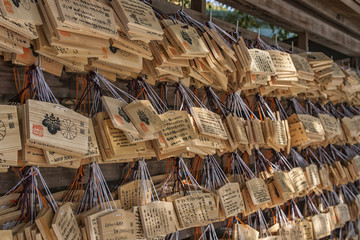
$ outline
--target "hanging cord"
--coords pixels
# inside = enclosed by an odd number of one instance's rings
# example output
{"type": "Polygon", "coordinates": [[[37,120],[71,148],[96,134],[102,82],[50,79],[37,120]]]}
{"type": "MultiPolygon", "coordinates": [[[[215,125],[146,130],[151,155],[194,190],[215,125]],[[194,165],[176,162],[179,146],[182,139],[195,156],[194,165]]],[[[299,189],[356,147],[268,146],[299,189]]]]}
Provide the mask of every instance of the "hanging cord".
{"type": "Polygon", "coordinates": [[[83,196],[80,202],[77,212],[78,214],[86,211],[92,208],[97,207],[102,210],[108,210],[113,211],[118,209],[115,203],[106,181],[99,166],[96,162],[90,163],[89,175],[89,179],[83,196]]]}
{"type": "Polygon", "coordinates": [[[66,192],[62,195],[61,200],[61,202],[79,202],[80,200],[83,189],[83,184],[85,172],[84,171],[84,166],[82,165],[77,169],[73,183],[71,185],[66,192]]]}
{"type": "Polygon", "coordinates": [[[230,112],[230,110],[224,105],[220,99],[213,90],[210,86],[204,88],[205,90],[209,106],[212,111],[217,112],[217,110],[218,108],[221,112],[223,117],[226,118],[226,117],[230,112]]]}
{"type": "Polygon", "coordinates": [[[205,175],[205,188],[211,191],[216,191],[216,190],[230,182],[226,175],[219,164],[215,157],[212,155],[210,155],[205,157],[204,162],[204,166],[203,170],[206,174],[205,175]]]}
{"type": "Polygon", "coordinates": [[[143,87],[144,91],[145,92],[148,99],[151,103],[158,114],[161,114],[169,110],[166,103],[161,99],[156,92],[149,83],[146,82],[144,76],[143,78],[139,78],[136,80],[140,83],[138,84],[143,87]]]}
{"type": "Polygon", "coordinates": [[[46,82],[42,70],[38,66],[32,65],[26,70],[25,75],[26,80],[24,83],[23,89],[20,90],[17,95],[8,101],[12,104],[22,104],[28,99],[36,99],[40,101],[45,102],[55,103],[59,104],[59,103],[46,82]]]}
{"type": "Polygon", "coordinates": [[[107,95],[124,102],[127,101],[121,96],[123,96],[129,99],[129,101],[137,101],[137,99],[132,96],[125,91],[116,86],[116,85],[108,80],[100,74],[92,71],[87,74],[86,79],[86,86],[82,92],[74,111],[81,110],[81,105],[88,99],[90,105],[90,98],[92,102],[90,109],[88,110],[89,117],[93,117],[99,112],[104,111],[104,106],[101,100],[102,95],[107,95]]]}
{"type": "Polygon", "coordinates": [[[252,171],[241,157],[236,152],[232,152],[234,153],[231,153],[232,165],[231,164],[232,169],[232,173],[239,183],[244,181],[238,177],[243,176],[245,181],[255,178],[256,178],[256,176],[252,171]]]}
{"type": "Polygon", "coordinates": [[[13,203],[12,207],[18,206],[21,211],[20,217],[16,221],[12,223],[14,226],[19,224],[23,222],[27,222],[29,221],[33,223],[37,217],[38,211],[36,209],[51,208],[55,213],[58,207],[57,204],[52,195],[49,189],[38,168],[34,167],[24,167],[22,171],[23,174],[21,180],[10,190],[5,194],[5,196],[10,194],[14,192],[22,185],[22,187],[19,198],[13,203]],[[41,192],[39,182],[41,182],[44,191],[41,192]]]}

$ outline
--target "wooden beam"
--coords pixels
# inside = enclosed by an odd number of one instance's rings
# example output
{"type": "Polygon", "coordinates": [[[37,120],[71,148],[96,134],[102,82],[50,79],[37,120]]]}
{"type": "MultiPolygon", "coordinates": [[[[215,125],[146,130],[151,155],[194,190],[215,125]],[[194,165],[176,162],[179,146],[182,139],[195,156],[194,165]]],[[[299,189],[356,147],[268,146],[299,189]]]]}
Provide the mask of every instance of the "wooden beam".
{"type": "Polygon", "coordinates": [[[206,14],[206,0],[192,0],[191,3],[191,9],[201,13],[204,14],[206,14]]]}
{"type": "Polygon", "coordinates": [[[341,2],[351,8],[351,9],[359,14],[360,14],[360,4],[357,2],[353,0],[340,0],[341,2]]]}
{"type": "Polygon", "coordinates": [[[298,46],[299,48],[304,50],[307,51],[309,50],[309,46],[308,33],[306,32],[300,32],[302,33],[298,33],[298,46]]]}
{"type": "Polygon", "coordinates": [[[360,55],[360,36],[356,37],[351,36],[343,31],[325,21],[320,19],[306,11],[300,9],[288,2],[292,1],[278,0],[219,0],[220,2],[237,9],[241,10],[261,19],[265,20],[273,24],[294,32],[302,32],[307,31],[309,35],[309,39],[313,41],[333,49],[350,56],[360,55]]]}
{"type": "MultiPolygon", "coordinates": [[[[165,0],[153,0],[152,2],[152,6],[156,8],[169,14],[171,14],[175,13],[179,10],[179,6],[172,3],[168,2],[165,0]]],[[[195,11],[191,9],[185,8],[184,11],[190,15],[193,18],[202,23],[204,23],[209,20],[209,16],[208,16],[197,11],[195,11]]],[[[217,25],[227,31],[233,31],[236,27],[235,25],[215,18],[213,17],[212,21],[217,25]]],[[[243,37],[250,39],[253,39],[256,35],[257,37],[257,32],[255,32],[242,28],[239,27],[239,31],[243,37]]],[[[266,43],[271,44],[275,41],[271,38],[266,37],[261,35],[261,39],[265,41],[266,43]]],[[[287,49],[291,49],[291,45],[278,41],[278,43],[282,48],[287,49]]],[[[298,53],[303,52],[303,50],[299,48],[295,47],[293,52],[298,53]]],[[[192,1],[196,1],[198,0],[194,0],[192,1]]]]}
{"type": "Polygon", "coordinates": [[[360,36],[360,14],[355,18],[352,16],[357,14],[349,15],[348,7],[344,6],[342,2],[337,0],[333,1],[325,0],[296,0],[294,1],[305,7],[309,11],[311,11],[318,16],[337,25],[342,28],[347,30],[356,36],[360,36]]]}

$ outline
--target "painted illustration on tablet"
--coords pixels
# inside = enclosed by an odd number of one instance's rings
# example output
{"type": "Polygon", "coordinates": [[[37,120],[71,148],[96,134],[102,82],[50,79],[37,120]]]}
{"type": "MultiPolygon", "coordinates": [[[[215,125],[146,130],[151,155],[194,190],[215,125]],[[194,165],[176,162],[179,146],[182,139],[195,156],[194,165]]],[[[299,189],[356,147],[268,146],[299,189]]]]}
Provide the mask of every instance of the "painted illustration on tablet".
{"type": "Polygon", "coordinates": [[[131,120],[130,119],[124,111],[123,108],[119,107],[118,108],[118,112],[121,117],[128,123],[130,123],[131,120]]]}
{"type": "Polygon", "coordinates": [[[182,29],[181,34],[183,39],[191,45],[192,45],[192,40],[188,33],[183,30],[182,29]]]}
{"type": "Polygon", "coordinates": [[[5,138],[6,134],[6,127],[3,121],[0,120],[0,141],[1,141],[5,138]]]}
{"type": "Polygon", "coordinates": [[[48,130],[50,134],[55,135],[59,130],[60,132],[60,121],[58,117],[55,117],[53,113],[51,113],[51,115],[46,114],[43,121],[42,120],[42,125],[46,127],[47,127],[48,130]]]}
{"type": "Polygon", "coordinates": [[[68,119],[64,119],[61,123],[61,132],[64,137],[69,140],[72,140],[76,138],[77,134],[77,128],[75,124],[70,120],[68,119]]]}
{"type": "Polygon", "coordinates": [[[141,110],[138,110],[137,112],[140,120],[147,124],[148,125],[150,125],[149,119],[145,112],[141,110]]]}

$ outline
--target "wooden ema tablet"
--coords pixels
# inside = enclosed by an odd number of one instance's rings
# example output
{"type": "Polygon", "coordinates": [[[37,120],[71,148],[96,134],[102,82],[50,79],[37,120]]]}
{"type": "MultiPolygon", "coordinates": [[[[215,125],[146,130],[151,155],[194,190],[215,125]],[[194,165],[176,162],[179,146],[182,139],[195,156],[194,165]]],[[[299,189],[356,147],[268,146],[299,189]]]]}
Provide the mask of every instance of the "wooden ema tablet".
{"type": "Polygon", "coordinates": [[[228,115],[227,118],[228,125],[231,132],[232,132],[236,142],[240,144],[247,144],[249,143],[247,135],[245,130],[244,123],[244,119],[239,117],[235,116],[228,115]]]}
{"type": "Polygon", "coordinates": [[[342,124],[346,130],[349,136],[355,138],[360,136],[360,116],[355,116],[351,118],[346,117],[342,118],[342,124]]]}
{"type": "Polygon", "coordinates": [[[240,240],[244,239],[249,240],[257,240],[259,236],[259,232],[253,228],[248,225],[240,223],[241,224],[237,223],[233,225],[233,229],[232,240],[240,240]]]}
{"type": "Polygon", "coordinates": [[[276,71],[274,65],[272,61],[269,53],[265,51],[257,49],[248,49],[249,53],[252,60],[251,63],[251,72],[256,74],[261,74],[274,75],[276,71]]]}
{"type": "Polygon", "coordinates": [[[42,23],[41,17],[38,11],[37,5],[36,2],[30,1],[20,1],[2,0],[4,1],[0,1],[0,7],[2,11],[2,15],[9,18],[10,19],[22,22],[27,22],[32,23],[37,25],[41,25],[42,23]]]}
{"type": "Polygon", "coordinates": [[[51,227],[54,216],[54,213],[52,209],[47,209],[41,214],[37,218],[35,221],[36,225],[39,230],[41,235],[44,240],[56,240],[51,232],[52,228],[51,227]]]}
{"type": "Polygon", "coordinates": [[[111,155],[120,156],[132,155],[133,158],[142,156],[142,154],[146,154],[149,150],[147,145],[145,141],[142,142],[130,143],[127,138],[123,131],[120,130],[113,127],[110,119],[103,121],[104,126],[104,130],[108,141],[110,145],[111,152],[110,153],[111,155]]]}
{"type": "Polygon", "coordinates": [[[349,209],[348,205],[346,204],[337,204],[334,209],[336,217],[337,222],[343,225],[347,222],[351,220],[349,209]]]}
{"type": "Polygon", "coordinates": [[[20,130],[18,117],[17,110],[16,106],[11,106],[1,105],[0,108],[0,152],[3,152],[16,151],[21,149],[21,147],[20,130]]]}
{"type": "Polygon", "coordinates": [[[81,157],[88,152],[88,141],[89,119],[75,112],[60,105],[32,100],[27,100],[26,106],[27,124],[27,134],[26,143],[33,146],[41,148],[45,150],[55,151],[59,153],[72,155],[81,157]]]}
{"type": "Polygon", "coordinates": [[[100,151],[96,138],[95,133],[92,122],[93,121],[89,120],[88,142],[88,152],[81,158],[77,158],[72,156],[68,156],[51,151],[44,151],[44,155],[48,164],[52,165],[74,161],[81,161],[81,159],[91,158],[92,157],[96,157],[100,155],[100,151]]]}
{"type": "Polygon", "coordinates": [[[193,193],[193,195],[190,195],[176,199],[174,203],[178,218],[182,228],[187,228],[191,227],[204,226],[210,223],[218,220],[219,216],[218,206],[216,204],[215,196],[211,193],[193,193]]]}
{"type": "Polygon", "coordinates": [[[200,133],[205,135],[208,136],[226,140],[227,138],[227,134],[226,134],[224,126],[221,120],[219,115],[206,109],[197,107],[192,107],[190,110],[193,117],[195,121],[200,133]]]}
{"type": "Polygon", "coordinates": [[[110,39],[110,42],[111,46],[118,48],[131,53],[147,59],[152,60],[153,59],[153,55],[150,48],[149,44],[146,43],[142,41],[136,40],[129,40],[125,33],[119,32],[119,40],[115,39],[110,39]]]}
{"type": "Polygon", "coordinates": [[[55,215],[52,223],[52,227],[55,233],[56,237],[60,240],[80,240],[82,239],[82,235],[80,230],[77,224],[73,211],[71,207],[71,203],[66,203],[58,209],[55,215]]]}
{"type": "Polygon", "coordinates": [[[291,139],[291,146],[300,146],[308,142],[309,140],[308,136],[306,134],[305,129],[302,123],[300,122],[296,122],[298,123],[289,124],[289,131],[291,139]]]}
{"type": "Polygon", "coordinates": [[[166,236],[161,236],[150,238],[145,238],[144,231],[144,229],[142,225],[139,209],[139,207],[135,206],[137,207],[133,207],[132,211],[134,212],[135,216],[135,220],[136,238],[138,240],[165,240],[166,238],[166,236]]]}
{"type": "Polygon", "coordinates": [[[62,21],[59,10],[57,6],[56,0],[42,0],[38,2],[39,4],[40,9],[43,15],[46,22],[49,26],[54,32],[54,33],[58,38],[61,34],[70,33],[68,32],[75,33],[76,33],[89,36],[103,38],[108,39],[109,37],[103,35],[92,29],[89,29],[85,30],[81,28],[78,26],[66,24],[62,21]]]}
{"type": "Polygon", "coordinates": [[[138,130],[135,128],[130,119],[126,114],[123,109],[127,104],[127,103],[114,98],[104,96],[103,95],[102,100],[112,122],[115,128],[119,129],[123,131],[127,131],[135,134],[139,134],[138,130]]]}
{"type": "Polygon", "coordinates": [[[289,173],[289,178],[290,178],[293,185],[296,193],[300,193],[306,190],[309,186],[309,185],[303,171],[300,167],[295,167],[297,168],[293,168],[289,173]]]}
{"type": "Polygon", "coordinates": [[[332,139],[338,136],[340,137],[342,134],[342,129],[339,120],[338,121],[335,117],[325,114],[318,114],[318,116],[320,120],[326,134],[326,138],[328,139],[332,139]]]}
{"type": "Polygon", "coordinates": [[[0,38],[7,41],[17,45],[17,46],[22,47],[29,48],[30,46],[30,40],[27,38],[19,34],[18,33],[4,27],[0,27],[0,38]]]}
{"type": "Polygon", "coordinates": [[[175,210],[172,202],[155,201],[139,207],[141,220],[144,231],[144,237],[149,238],[166,235],[177,231],[177,226],[176,222],[177,222],[175,210]]]}
{"type": "Polygon", "coordinates": [[[119,210],[101,217],[99,217],[99,224],[101,239],[105,240],[120,239],[129,240],[136,239],[135,222],[135,215],[131,211],[119,209],[119,210]]]}
{"type": "Polygon", "coordinates": [[[104,210],[90,215],[88,216],[84,219],[86,228],[87,236],[89,240],[99,240],[101,239],[100,228],[98,222],[98,218],[110,213],[109,211],[104,210]]]}
{"type": "Polygon", "coordinates": [[[180,48],[183,54],[187,56],[201,57],[205,57],[209,52],[208,48],[205,45],[205,44],[200,37],[194,28],[185,24],[175,24],[166,28],[167,33],[170,35],[174,45],[180,48]]]}
{"type": "Polygon", "coordinates": [[[118,195],[121,203],[121,207],[126,210],[131,208],[131,207],[149,203],[151,199],[151,189],[150,182],[148,182],[149,188],[147,188],[146,192],[146,196],[143,196],[144,194],[145,189],[143,189],[143,186],[140,180],[135,180],[130,182],[129,182],[119,186],[118,189],[118,195]]]}
{"type": "Polygon", "coordinates": [[[313,216],[311,219],[313,225],[314,237],[317,239],[319,239],[330,235],[331,233],[329,218],[326,213],[323,213],[313,216]]]}
{"type": "Polygon", "coordinates": [[[0,25],[6,28],[21,34],[23,36],[30,39],[36,39],[38,36],[37,32],[36,27],[34,24],[27,22],[23,22],[9,18],[4,15],[4,11],[0,9],[0,25]]]}
{"type": "Polygon", "coordinates": [[[305,174],[307,181],[309,185],[309,190],[311,190],[317,187],[321,184],[320,177],[318,171],[317,165],[313,164],[308,165],[305,170],[305,174]]]}
{"type": "Polygon", "coordinates": [[[291,73],[295,74],[296,73],[296,69],[293,63],[292,59],[288,53],[275,50],[267,50],[267,51],[270,55],[272,61],[276,70],[276,73],[283,72],[291,73]]]}
{"type": "Polygon", "coordinates": [[[145,136],[148,135],[152,135],[162,130],[165,126],[161,119],[158,115],[154,108],[148,100],[141,100],[139,101],[134,101],[129,104],[123,108],[124,110],[131,120],[131,121],[140,133],[145,136]]]}
{"type": "Polygon", "coordinates": [[[302,114],[297,114],[298,119],[302,122],[307,132],[314,134],[324,135],[324,130],[322,125],[319,119],[310,115],[302,114]]]}
{"type": "Polygon", "coordinates": [[[291,198],[292,196],[295,192],[294,186],[292,184],[289,176],[287,172],[283,172],[279,171],[280,172],[274,172],[273,176],[274,182],[274,184],[279,193],[284,200],[291,198]]]}
{"type": "Polygon", "coordinates": [[[4,164],[10,166],[17,166],[18,164],[18,160],[19,152],[17,151],[11,151],[9,152],[1,152],[0,155],[0,164],[4,164]]]}
{"type": "Polygon", "coordinates": [[[280,226],[282,227],[278,229],[278,233],[282,238],[284,240],[289,240],[293,239],[296,235],[295,230],[296,232],[296,227],[295,223],[289,223],[288,225],[280,226]]]}
{"type": "Polygon", "coordinates": [[[192,140],[197,138],[196,132],[191,123],[191,119],[186,111],[168,111],[160,116],[165,126],[159,135],[159,141],[165,143],[166,147],[172,147],[181,145],[191,145],[192,140]]]}
{"type": "Polygon", "coordinates": [[[117,49],[111,46],[107,46],[101,48],[103,52],[103,56],[94,61],[96,62],[114,67],[120,67],[129,71],[136,72],[134,73],[139,73],[142,69],[142,58],[139,56],[120,49],[117,49]]]}
{"type": "Polygon", "coordinates": [[[252,201],[255,206],[260,205],[264,205],[271,202],[271,198],[269,192],[263,179],[258,178],[254,178],[247,181],[246,182],[246,186],[248,190],[252,201]]]}
{"type": "Polygon", "coordinates": [[[142,2],[135,2],[128,0],[117,0],[111,3],[124,26],[127,30],[127,33],[130,39],[136,35],[143,35],[148,37],[153,40],[161,40],[162,38],[163,31],[151,7],[142,2]]]}
{"type": "Polygon", "coordinates": [[[227,218],[234,216],[236,216],[240,213],[245,211],[245,208],[243,199],[241,193],[240,188],[238,183],[228,183],[222,187],[217,190],[217,193],[219,197],[221,206],[225,216],[227,218]]]}
{"type": "Polygon", "coordinates": [[[61,19],[65,24],[71,25],[77,27],[81,29],[94,31],[101,35],[117,38],[117,30],[113,13],[112,9],[104,4],[94,0],[84,2],[84,1],[77,0],[70,2],[63,0],[56,0],[57,5],[61,19]]]}
{"type": "Polygon", "coordinates": [[[0,235],[2,240],[13,240],[13,235],[11,230],[0,230],[0,235]]]}
{"type": "Polygon", "coordinates": [[[268,140],[272,143],[276,145],[281,149],[287,148],[286,147],[289,141],[286,128],[287,121],[286,123],[283,119],[283,121],[272,121],[271,124],[271,130],[272,128],[271,134],[271,138],[268,140]]]}

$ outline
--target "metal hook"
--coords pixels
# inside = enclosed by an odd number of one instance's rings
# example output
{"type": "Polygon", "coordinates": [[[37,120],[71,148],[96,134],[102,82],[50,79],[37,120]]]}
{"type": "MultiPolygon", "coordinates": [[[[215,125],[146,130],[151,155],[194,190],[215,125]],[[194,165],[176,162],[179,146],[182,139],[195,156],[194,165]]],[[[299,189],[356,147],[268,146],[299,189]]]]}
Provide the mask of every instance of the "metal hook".
{"type": "Polygon", "coordinates": [[[184,3],[185,5],[184,0],[182,0],[181,12],[185,11],[184,10],[184,3]]]}
{"type": "Polygon", "coordinates": [[[208,21],[212,22],[212,10],[210,10],[210,20],[208,21]]]}
{"type": "Polygon", "coordinates": [[[258,28],[258,33],[257,37],[260,38],[260,28],[258,28]]]}
{"type": "Polygon", "coordinates": [[[277,45],[277,34],[275,34],[275,45],[277,45]]]}
{"type": "Polygon", "coordinates": [[[239,22],[239,20],[237,20],[236,23],[236,32],[238,32],[239,22]]]}
{"type": "Polygon", "coordinates": [[[38,60],[38,67],[41,68],[42,60],[41,62],[42,59],[40,54],[39,53],[38,60]]]}
{"type": "Polygon", "coordinates": [[[291,41],[291,51],[294,51],[294,41],[291,41]]]}

